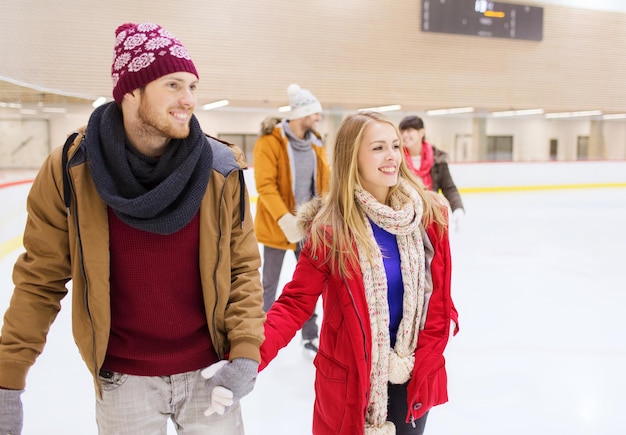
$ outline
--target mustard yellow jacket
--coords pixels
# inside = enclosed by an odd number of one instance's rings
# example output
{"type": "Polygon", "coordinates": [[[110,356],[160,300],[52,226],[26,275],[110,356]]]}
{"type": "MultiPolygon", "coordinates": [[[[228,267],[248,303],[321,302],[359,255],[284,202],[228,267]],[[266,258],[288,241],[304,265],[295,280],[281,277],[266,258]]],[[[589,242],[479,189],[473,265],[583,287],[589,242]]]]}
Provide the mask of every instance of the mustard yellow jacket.
{"type": "MultiPolygon", "coordinates": [[[[44,163],[32,185],[27,201],[28,215],[23,239],[25,251],[16,262],[13,274],[15,289],[10,305],[6,312],[0,339],[0,387],[22,390],[25,386],[27,372],[43,349],[49,328],[61,307],[60,302],[68,292],[66,285],[71,278],[73,336],[81,355],[94,379],[96,390],[100,396],[99,370],[105,358],[110,331],[109,246],[107,207],[98,195],[85,159],[84,144],[80,134],[69,149],[67,167],[68,181],[63,182],[62,147],[55,149],[44,163]],[[67,210],[64,203],[64,186],[69,188],[70,199],[67,210]]],[[[206,315],[213,345],[220,358],[246,357],[260,362],[260,347],[264,339],[265,314],[262,309],[262,289],[259,271],[261,261],[242,174],[245,164],[242,151],[210,138],[214,156],[214,165],[200,209],[200,269],[206,315]]]]}
{"type": "MultiPolygon", "coordinates": [[[[267,134],[262,134],[257,141],[253,150],[255,183],[258,196],[254,226],[256,235],[260,243],[278,249],[296,249],[296,245],[289,242],[278,224],[278,220],[287,213],[296,213],[296,205],[293,187],[293,177],[288,148],[288,139],[279,123],[267,134]]],[[[315,189],[315,195],[319,196],[327,192],[330,179],[330,170],[324,146],[313,144],[312,148],[316,157],[316,171],[314,175],[315,189]]],[[[315,132],[321,145],[321,136],[315,132]]]]}

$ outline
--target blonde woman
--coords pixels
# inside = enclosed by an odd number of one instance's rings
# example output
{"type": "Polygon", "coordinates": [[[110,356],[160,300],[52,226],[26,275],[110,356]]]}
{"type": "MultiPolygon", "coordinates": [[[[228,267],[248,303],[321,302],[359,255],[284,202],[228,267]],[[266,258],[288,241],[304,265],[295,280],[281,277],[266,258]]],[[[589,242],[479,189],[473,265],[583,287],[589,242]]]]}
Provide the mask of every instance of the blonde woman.
{"type": "Polygon", "coordinates": [[[300,229],[307,237],[291,282],[287,284],[267,315],[261,365],[261,370],[285,347],[314,311],[319,295],[323,297],[323,316],[318,353],[316,359],[315,401],[312,432],[316,435],[359,434],[422,434],[429,409],[447,401],[447,383],[443,352],[447,343],[452,322],[457,323],[457,315],[450,295],[451,267],[446,210],[446,206],[439,197],[423,189],[404,161],[399,131],[389,119],[376,112],[359,112],[345,118],[338,130],[333,160],[329,194],[303,205],[298,212],[300,229]]]}

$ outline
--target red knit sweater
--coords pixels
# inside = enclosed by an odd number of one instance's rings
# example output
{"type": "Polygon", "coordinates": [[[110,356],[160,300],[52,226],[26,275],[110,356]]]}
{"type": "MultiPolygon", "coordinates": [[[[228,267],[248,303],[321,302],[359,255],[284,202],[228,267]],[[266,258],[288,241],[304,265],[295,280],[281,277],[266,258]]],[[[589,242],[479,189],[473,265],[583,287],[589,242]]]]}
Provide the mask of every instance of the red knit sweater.
{"type": "Polygon", "coordinates": [[[209,366],[218,359],[211,342],[203,300],[199,268],[199,215],[195,216],[188,225],[171,235],[160,235],[133,228],[121,221],[109,207],[111,319],[111,329],[104,369],[127,374],[151,376],[162,376],[186,372],[209,366]]]}

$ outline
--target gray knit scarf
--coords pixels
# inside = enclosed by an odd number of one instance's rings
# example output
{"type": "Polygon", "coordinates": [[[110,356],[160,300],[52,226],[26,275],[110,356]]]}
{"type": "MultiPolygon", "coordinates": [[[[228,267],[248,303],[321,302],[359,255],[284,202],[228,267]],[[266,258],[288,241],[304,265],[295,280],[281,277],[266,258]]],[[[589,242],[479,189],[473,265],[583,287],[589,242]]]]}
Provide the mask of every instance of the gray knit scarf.
{"type": "Polygon", "coordinates": [[[300,151],[307,151],[312,149],[312,145],[313,143],[321,145],[321,143],[315,134],[311,130],[306,131],[303,140],[295,136],[291,129],[288,121],[283,119],[282,126],[284,131],[288,138],[289,143],[295,150],[300,151]]]}
{"type": "MultiPolygon", "coordinates": [[[[418,335],[424,304],[426,270],[424,242],[422,238],[421,225],[423,210],[422,200],[416,191],[404,181],[400,180],[400,188],[391,197],[389,206],[380,203],[367,191],[358,188],[355,193],[355,199],[363,211],[374,223],[390,233],[396,235],[400,255],[402,279],[404,288],[403,307],[403,316],[400,323],[394,348],[390,347],[389,320],[389,307],[387,297],[387,280],[381,250],[377,247],[373,260],[369,261],[364,246],[357,242],[360,263],[369,311],[372,339],[370,386],[371,392],[367,410],[365,435],[380,435],[395,434],[395,426],[387,420],[388,383],[401,384],[409,381],[414,365],[414,353],[417,346],[418,335]]],[[[369,220],[365,219],[370,237],[374,238],[369,220]]]]}
{"type": "Polygon", "coordinates": [[[101,198],[115,213],[122,221],[134,228],[162,235],[171,234],[186,226],[196,214],[207,187],[213,160],[213,155],[209,144],[195,116],[191,118],[189,135],[186,139],[172,140],[161,157],[157,158],[148,157],[138,152],[126,139],[121,109],[114,102],[97,108],[90,117],[85,136],[86,152],[87,160],[97,192],[101,198]]]}

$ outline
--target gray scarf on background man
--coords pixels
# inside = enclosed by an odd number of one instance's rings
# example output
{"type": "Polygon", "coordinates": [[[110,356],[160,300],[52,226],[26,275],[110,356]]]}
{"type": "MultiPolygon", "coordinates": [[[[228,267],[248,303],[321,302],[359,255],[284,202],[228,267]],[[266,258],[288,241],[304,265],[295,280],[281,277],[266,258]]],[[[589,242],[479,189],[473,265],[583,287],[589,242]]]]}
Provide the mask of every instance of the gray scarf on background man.
{"type": "Polygon", "coordinates": [[[290,164],[292,172],[292,188],[297,207],[306,202],[318,194],[315,187],[316,169],[316,156],[311,145],[322,145],[318,137],[310,130],[306,132],[303,139],[296,137],[292,131],[288,121],[284,120],[282,123],[283,130],[288,139],[289,147],[290,164]]]}

